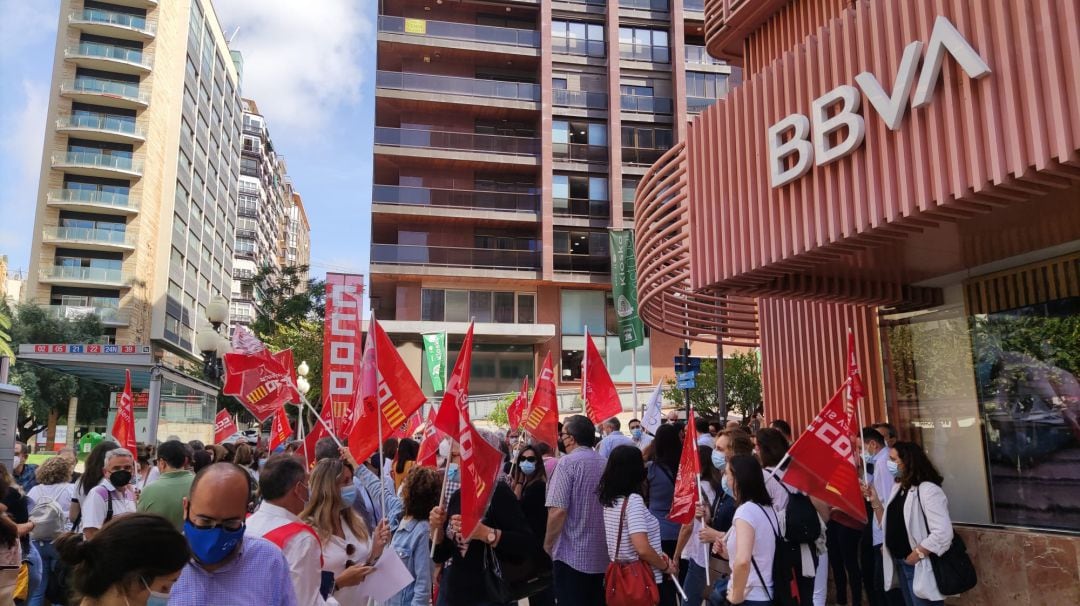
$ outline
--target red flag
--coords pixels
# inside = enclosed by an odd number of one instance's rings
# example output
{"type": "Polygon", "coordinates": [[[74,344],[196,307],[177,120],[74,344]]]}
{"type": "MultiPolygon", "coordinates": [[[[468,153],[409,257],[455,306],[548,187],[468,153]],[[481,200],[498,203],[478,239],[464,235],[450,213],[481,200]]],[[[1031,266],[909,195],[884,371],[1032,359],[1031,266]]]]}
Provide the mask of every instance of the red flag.
{"type": "Polygon", "coordinates": [[[452,373],[447,383],[439,410],[435,418],[434,423],[439,430],[457,439],[462,424],[461,413],[468,420],[468,387],[471,375],[471,361],[473,334],[473,326],[471,322],[457,359],[452,373]]]}
{"type": "Polygon", "coordinates": [[[134,402],[131,387],[131,379],[130,370],[126,370],[126,378],[124,390],[117,399],[117,411],[111,432],[113,437],[119,445],[134,454],[137,447],[134,418],[134,402]]]}
{"type": "Polygon", "coordinates": [[[399,426],[390,437],[401,439],[407,438],[412,439],[420,425],[420,410],[410,416],[406,423],[399,426]]]}
{"type": "Polygon", "coordinates": [[[261,424],[286,403],[301,401],[300,395],[296,389],[291,350],[287,349],[271,355],[266,349],[255,354],[227,353],[224,357],[226,376],[222,393],[234,396],[261,424]]]}
{"type": "Polygon", "coordinates": [[[325,312],[322,377],[323,381],[322,394],[323,401],[330,403],[334,422],[331,426],[337,435],[349,435],[351,428],[351,419],[356,417],[360,396],[359,386],[361,371],[363,279],[360,275],[328,273],[326,277],[325,312]]]}
{"type": "Polygon", "coordinates": [[[359,386],[360,400],[349,420],[349,428],[354,427],[356,423],[370,411],[374,412],[377,408],[378,393],[378,366],[377,349],[375,345],[375,331],[369,328],[365,341],[365,345],[361,362],[360,384],[359,386]]]}
{"type": "Polygon", "coordinates": [[[357,461],[365,461],[381,447],[378,443],[378,430],[374,422],[382,423],[382,435],[388,436],[422,406],[426,402],[426,398],[392,343],[378,322],[372,318],[369,330],[375,333],[375,342],[378,382],[374,402],[379,413],[367,416],[359,422],[354,423],[349,435],[349,448],[357,461]]]}
{"type": "Polygon", "coordinates": [[[536,441],[546,443],[556,452],[558,448],[558,407],[551,353],[549,350],[536,383],[532,401],[522,420],[522,426],[536,441]]]}
{"type": "Polygon", "coordinates": [[[221,444],[229,437],[238,432],[231,416],[227,410],[223,409],[217,413],[215,421],[214,443],[221,444]]]}
{"type": "MultiPolygon", "coordinates": [[[[315,463],[315,445],[321,438],[329,436],[323,424],[316,420],[311,429],[304,438],[304,454],[308,467],[311,468],[315,463]]],[[[328,405],[324,403],[320,416],[329,425],[332,421],[332,408],[328,405]]]]}
{"type": "Polygon", "coordinates": [[[512,404],[508,407],[507,412],[509,426],[511,430],[516,430],[520,428],[522,423],[522,418],[525,413],[528,406],[528,377],[524,377],[521,390],[512,404]]]}
{"type": "Polygon", "coordinates": [[[586,352],[582,366],[583,391],[586,415],[595,424],[599,424],[615,416],[622,412],[622,405],[618,393],[595,344],[586,332],[585,338],[586,344],[586,352]]]}
{"type": "Polygon", "coordinates": [[[289,424],[289,419],[283,406],[275,413],[271,428],[269,443],[269,451],[273,452],[277,447],[286,443],[292,434],[292,430],[289,424]]]}
{"type": "Polygon", "coordinates": [[[867,521],[866,513],[856,470],[853,464],[853,448],[851,439],[852,417],[851,407],[844,397],[853,387],[849,378],[840,388],[787,452],[790,461],[782,478],[784,482],[836,507],[863,523],[867,521]]]}
{"type": "Polygon", "coordinates": [[[682,524],[690,524],[695,516],[699,498],[698,481],[700,470],[700,463],[697,452],[697,436],[694,420],[693,410],[687,420],[684,440],[678,472],[676,479],[672,503],[668,517],[670,521],[682,524]]]}
{"type": "Polygon", "coordinates": [[[424,424],[424,428],[423,437],[420,444],[419,451],[416,464],[420,466],[437,467],[437,457],[439,450],[439,446],[446,435],[435,426],[434,420],[437,413],[435,407],[431,406],[429,411],[427,419],[424,424]]]}

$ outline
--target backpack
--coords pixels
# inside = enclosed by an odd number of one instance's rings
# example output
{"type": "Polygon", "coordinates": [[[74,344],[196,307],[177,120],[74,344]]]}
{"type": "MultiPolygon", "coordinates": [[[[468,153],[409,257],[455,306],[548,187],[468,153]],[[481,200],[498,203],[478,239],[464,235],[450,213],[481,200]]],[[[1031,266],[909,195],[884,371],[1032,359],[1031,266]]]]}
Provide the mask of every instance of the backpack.
{"type": "Polygon", "coordinates": [[[817,541],[821,533],[821,521],[809,497],[801,492],[793,492],[787,489],[783,482],[777,479],[778,483],[789,496],[785,511],[785,519],[786,525],[784,537],[789,542],[799,544],[811,544],[817,541]]]}
{"type": "Polygon", "coordinates": [[[46,497],[36,504],[29,513],[29,520],[33,522],[34,526],[30,533],[30,539],[41,541],[51,541],[65,529],[64,514],[62,509],[54,497],[50,498],[46,497]]]}
{"type": "MultiPolygon", "coordinates": [[[[800,574],[802,565],[801,546],[788,540],[780,533],[778,522],[774,528],[775,546],[772,569],[772,590],[769,594],[771,603],[776,606],[807,606],[812,604],[815,577],[805,577],[800,574]]],[[[766,582],[752,557],[752,566],[764,586],[766,582]]],[[[765,508],[760,506],[772,527],[772,522],[765,508]]]]}

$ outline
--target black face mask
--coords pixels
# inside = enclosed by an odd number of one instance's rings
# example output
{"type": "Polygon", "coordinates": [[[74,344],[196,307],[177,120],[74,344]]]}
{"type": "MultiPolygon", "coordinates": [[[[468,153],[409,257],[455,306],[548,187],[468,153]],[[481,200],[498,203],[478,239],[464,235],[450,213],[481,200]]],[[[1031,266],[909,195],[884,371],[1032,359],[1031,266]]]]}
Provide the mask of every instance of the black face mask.
{"type": "Polygon", "coordinates": [[[125,470],[117,470],[112,473],[109,478],[111,484],[118,489],[127,486],[130,482],[132,478],[132,473],[125,470]]]}

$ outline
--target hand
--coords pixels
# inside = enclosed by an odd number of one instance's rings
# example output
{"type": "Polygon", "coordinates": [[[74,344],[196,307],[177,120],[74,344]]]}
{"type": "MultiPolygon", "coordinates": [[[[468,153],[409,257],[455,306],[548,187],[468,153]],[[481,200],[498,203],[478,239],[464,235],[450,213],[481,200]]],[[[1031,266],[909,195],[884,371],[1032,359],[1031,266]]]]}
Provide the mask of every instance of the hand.
{"type": "Polygon", "coordinates": [[[878,509],[882,509],[883,505],[878,496],[874,487],[869,485],[868,490],[868,497],[871,503],[872,509],[876,510],[878,509]]]}
{"type": "Polygon", "coordinates": [[[446,523],[447,513],[445,507],[439,506],[432,509],[429,515],[429,524],[431,528],[442,529],[446,523]]]}
{"type": "Polygon", "coordinates": [[[383,548],[391,541],[391,534],[386,520],[385,518],[376,525],[374,536],[374,547],[379,553],[375,555],[381,555],[382,548],[383,548]]]}
{"type": "Polygon", "coordinates": [[[339,587],[345,587],[354,586],[364,581],[364,579],[374,571],[376,567],[363,564],[358,564],[348,568],[335,578],[335,584],[339,587]]]}
{"type": "Polygon", "coordinates": [[[663,558],[666,564],[665,568],[662,572],[675,578],[677,578],[678,574],[678,560],[673,560],[664,555],[663,558]]]}
{"type": "Polygon", "coordinates": [[[707,526],[703,526],[699,532],[698,536],[701,543],[712,543],[718,541],[722,541],[725,535],[726,534],[707,526]]]}
{"type": "Polygon", "coordinates": [[[905,563],[912,566],[916,565],[921,559],[919,556],[920,554],[919,550],[915,548],[905,559],[905,563]]]}
{"type": "Polygon", "coordinates": [[[695,518],[702,519],[707,515],[704,506],[699,503],[696,508],[695,518]]]}
{"type": "Polygon", "coordinates": [[[355,469],[359,466],[358,465],[355,458],[347,447],[339,447],[339,453],[341,457],[344,461],[348,463],[355,469]]]}
{"type": "Polygon", "coordinates": [[[730,559],[728,555],[725,540],[722,538],[714,541],[713,544],[713,553],[725,559],[730,559]]]}
{"type": "Polygon", "coordinates": [[[454,536],[460,535],[461,531],[461,521],[462,519],[460,514],[454,514],[450,519],[448,527],[448,533],[454,536]]]}

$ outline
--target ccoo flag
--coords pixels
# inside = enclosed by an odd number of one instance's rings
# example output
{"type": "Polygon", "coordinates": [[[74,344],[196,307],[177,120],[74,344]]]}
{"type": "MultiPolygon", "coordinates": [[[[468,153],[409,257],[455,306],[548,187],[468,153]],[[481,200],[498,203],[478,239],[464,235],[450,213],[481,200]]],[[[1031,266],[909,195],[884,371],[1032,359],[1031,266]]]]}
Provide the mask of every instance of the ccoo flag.
{"type": "Polygon", "coordinates": [[[423,426],[423,435],[420,444],[416,464],[420,466],[433,467],[437,467],[437,458],[439,451],[439,445],[446,436],[446,434],[440,431],[435,425],[434,420],[437,413],[435,407],[430,406],[427,418],[423,426]]]}
{"type": "Polygon", "coordinates": [[[521,390],[515,400],[507,409],[508,425],[511,430],[516,430],[520,428],[525,413],[528,407],[528,377],[524,377],[521,390]]]}
{"type": "Polygon", "coordinates": [[[697,453],[697,433],[694,424],[694,417],[692,409],[687,421],[683,447],[668,519],[679,524],[690,524],[695,516],[699,498],[698,479],[700,472],[700,463],[697,453]]]}
{"type": "Polygon", "coordinates": [[[586,352],[582,364],[582,376],[583,384],[582,388],[586,414],[594,424],[600,424],[622,412],[622,404],[618,393],[595,344],[585,329],[586,352]]]}
{"type": "Polygon", "coordinates": [[[284,407],[282,407],[275,413],[272,423],[268,450],[272,453],[278,447],[285,444],[292,434],[292,430],[289,424],[289,419],[284,407]]]}
{"type": "Polygon", "coordinates": [[[644,327],[638,312],[636,264],[632,230],[609,230],[612,291],[615,311],[617,316],[618,332],[621,350],[626,351],[642,346],[644,342],[644,327]]]}
{"type": "Polygon", "coordinates": [[[215,420],[215,424],[214,443],[221,444],[228,438],[238,432],[236,426],[232,418],[226,409],[222,409],[217,414],[215,420]]]}
{"type": "Polygon", "coordinates": [[[129,450],[133,455],[136,451],[137,443],[135,432],[133,397],[131,389],[131,377],[130,370],[126,370],[126,377],[124,390],[117,399],[117,410],[112,429],[112,436],[121,447],[129,450]]]}
{"type": "Polygon", "coordinates": [[[546,443],[554,451],[558,451],[558,409],[551,352],[549,351],[546,356],[536,383],[532,401],[522,419],[522,427],[538,442],[546,443]]]}

